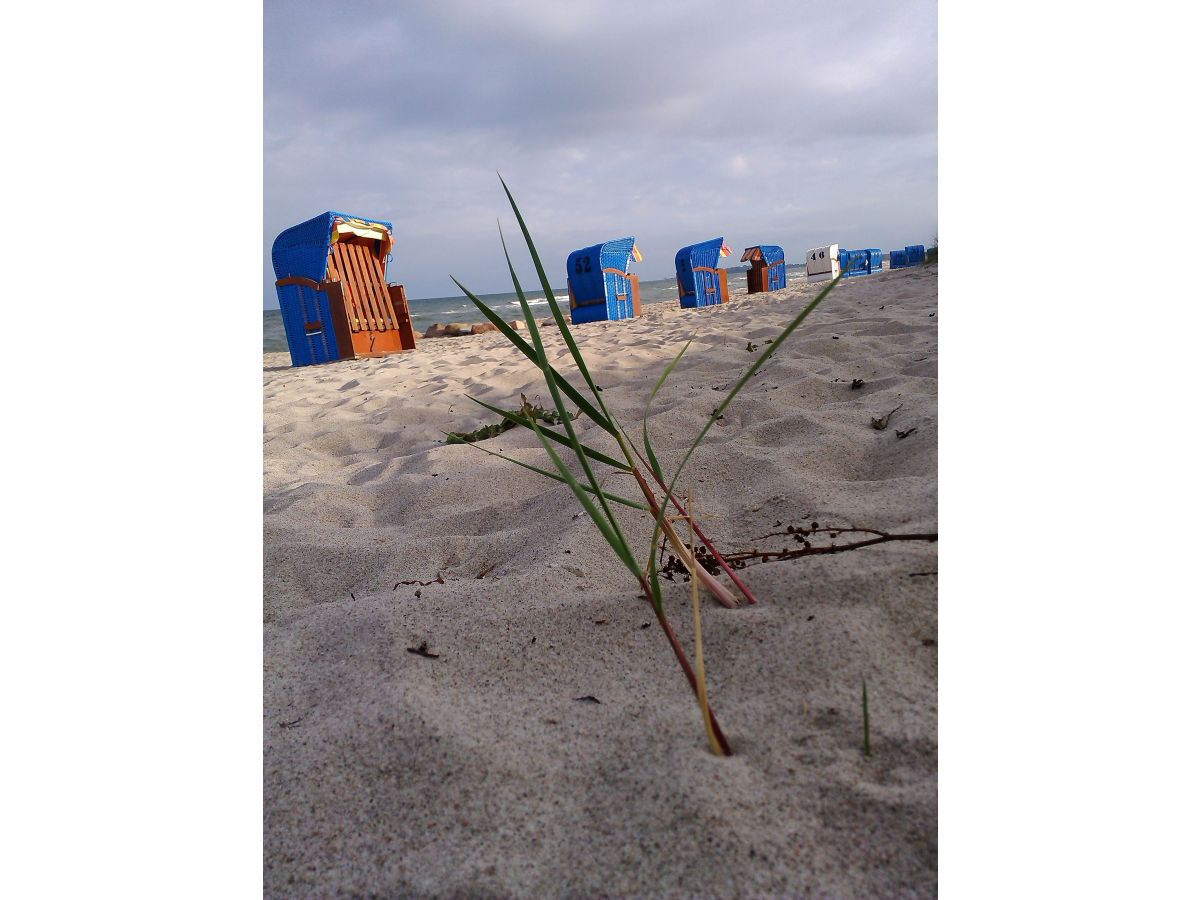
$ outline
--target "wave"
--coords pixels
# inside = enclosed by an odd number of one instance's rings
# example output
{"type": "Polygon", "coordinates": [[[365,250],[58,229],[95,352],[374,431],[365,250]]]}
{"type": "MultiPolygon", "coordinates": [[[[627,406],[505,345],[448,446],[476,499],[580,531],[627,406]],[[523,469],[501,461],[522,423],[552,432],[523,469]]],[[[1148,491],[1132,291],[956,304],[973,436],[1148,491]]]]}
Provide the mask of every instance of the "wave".
{"type": "MultiPolygon", "coordinates": [[[[549,301],[544,298],[538,299],[528,299],[529,306],[545,305],[549,306],[549,301]]],[[[555,299],[561,304],[569,302],[569,295],[555,295],[555,299]]],[[[515,300],[504,305],[505,307],[520,308],[520,300],[515,300]]]]}

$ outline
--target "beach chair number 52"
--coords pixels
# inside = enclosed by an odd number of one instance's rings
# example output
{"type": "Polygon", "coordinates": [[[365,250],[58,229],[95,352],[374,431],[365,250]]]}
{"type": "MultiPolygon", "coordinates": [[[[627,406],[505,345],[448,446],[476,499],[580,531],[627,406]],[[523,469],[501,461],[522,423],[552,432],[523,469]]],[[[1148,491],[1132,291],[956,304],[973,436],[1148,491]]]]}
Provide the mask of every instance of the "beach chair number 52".
{"type": "Polygon", "coordinates": [[[590,256],[587,256],[576,259],[575,268],[577,274],[590,273],[592,270],[590,256]]]}

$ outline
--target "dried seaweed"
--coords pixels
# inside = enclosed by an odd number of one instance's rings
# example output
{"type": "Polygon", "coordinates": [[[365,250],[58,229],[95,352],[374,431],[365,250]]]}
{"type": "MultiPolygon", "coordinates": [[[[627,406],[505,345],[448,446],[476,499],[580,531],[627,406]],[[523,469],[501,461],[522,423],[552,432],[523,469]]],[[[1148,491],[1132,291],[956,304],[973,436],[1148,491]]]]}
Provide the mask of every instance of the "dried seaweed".
{"type": "MultiPolygon", "coordinates": [[[[446,444],[473,443],[495,437],[517,426],[513,419],[502,419],[498,422],[483,426],[471,432],[448,432],[446,444]]],[[[522,394],[520,407],[513,411],[513,415],[534,419],[552,425],[561,424],[561,419],[556,411],[548,410],[539,405],[534,405],[522,394]]],[[[574,419],[573,415],[568,412],[564,414],[569,419],[574,419]]]]}

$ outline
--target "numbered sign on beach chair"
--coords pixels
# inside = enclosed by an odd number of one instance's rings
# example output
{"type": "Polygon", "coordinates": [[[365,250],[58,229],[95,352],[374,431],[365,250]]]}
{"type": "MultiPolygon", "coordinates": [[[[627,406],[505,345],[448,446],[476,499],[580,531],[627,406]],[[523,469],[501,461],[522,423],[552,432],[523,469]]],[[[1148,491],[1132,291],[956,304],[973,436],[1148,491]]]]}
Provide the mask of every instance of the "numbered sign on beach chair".
{"type": "Polygon", "coordinates": [[[841,261],[841,252],[837,243],[826,246],[810,249],[806,257],[806,279],[809,283],[830,280],[838,276],[842,270],[841,261]]]}
{"type": "Polygon", "coordinates": [[[630,264],[642,258],[633,237],[626,237],[574,251],[567,257],[567,277],[572,323],[577,324],[597,321],[629,319],[641,315],[640,290],[637,275],[629,272],[630,264]]]}
{"type": "Polygon", "coordinates": [[[786,266],[784,252],[781,247],[773,245],[760,245],[745,249],[741,261],[751,263],[751,269],[747,271],[747,293],[753,293],[778,290],[786,286],[786,266]]]}
{"type": "Polygon", "coordinates": [[[328,212],[281,232],[272,246],[272,259],[285,332],[294,367],[351,358],[382,356],[416,347],[404,286],[387,282],[385,272],[393,245],[391,223],[328,212]]]}
{"type": "Polygon", "coordinates": [[[718,259],[732,254],[722,236],[708,241],[684,247],[678,251],[675,261],[678,289],[681,308],[689,309],[729,302],[727,270],[718,268],[718,259]]]}

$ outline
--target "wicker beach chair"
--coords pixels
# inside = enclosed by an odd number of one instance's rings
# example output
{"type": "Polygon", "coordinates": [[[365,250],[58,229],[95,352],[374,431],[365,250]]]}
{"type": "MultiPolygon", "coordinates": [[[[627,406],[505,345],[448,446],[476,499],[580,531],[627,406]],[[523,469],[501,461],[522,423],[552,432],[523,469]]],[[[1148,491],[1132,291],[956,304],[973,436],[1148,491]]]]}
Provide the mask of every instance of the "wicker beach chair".
{"type": "Polygon", "coordinates": [[[841,252],[838,243],[810,249],[806,256],[806,279],[809,283],[827,280],[837,277],[841,271],[841,252]]]}
{"type": "Polygon", "coordinates": [[[907,245],[904,250],[895,250],[890,252],[890,268],[895,269],[920,266],[924,264],[926,257],[925,245],[907,245]]]}
{"type": "Polygon", "coordinates": [[[843,265],[843,271],[847,277],[852,277],[873,274],[883,270],[883,255],[881,250],[874,248],[870,249],[842,251],[845,255],[845,261],[843,265]]]}
{"type": "Polygon", "coordinates": [[[330,211],[285,230],[274,240],[272,255],[278,296],[293,366],[302,366],[351,358],[376,357],[415,348],[416,343],[403,285],[387,283],[385,273],[393,243],[391,223],[355,217],[330,211]]]}
{"type": "Polygon", "coordinates": [[[626,237],[579,249],[569,254],[566,263],[572,324],[578,324],[597,321],[627,319],[641,315],[640,288],[637,275],[629,272],[630,263],[642,259],[633,237],[626,237]]]}
{"type": "Polygon", "coordinates": [[[708,241],[683,247],[678,252],[675,259],[677,282],[681,308],[690,309],[729,302],[727,270],[718,268],[719,257],[730,255],[730,251],[722,236],[708,241]]]}
{"type": "Polygon", "coordinates": [[[786,266],[784,252],[781,247],[774,245],[760,245],[754,247],[746,248],[740,262],[751,262],[751,269],[747,271],[747,289],[749,293],[772,291],[787,287],[786,266]]]}

